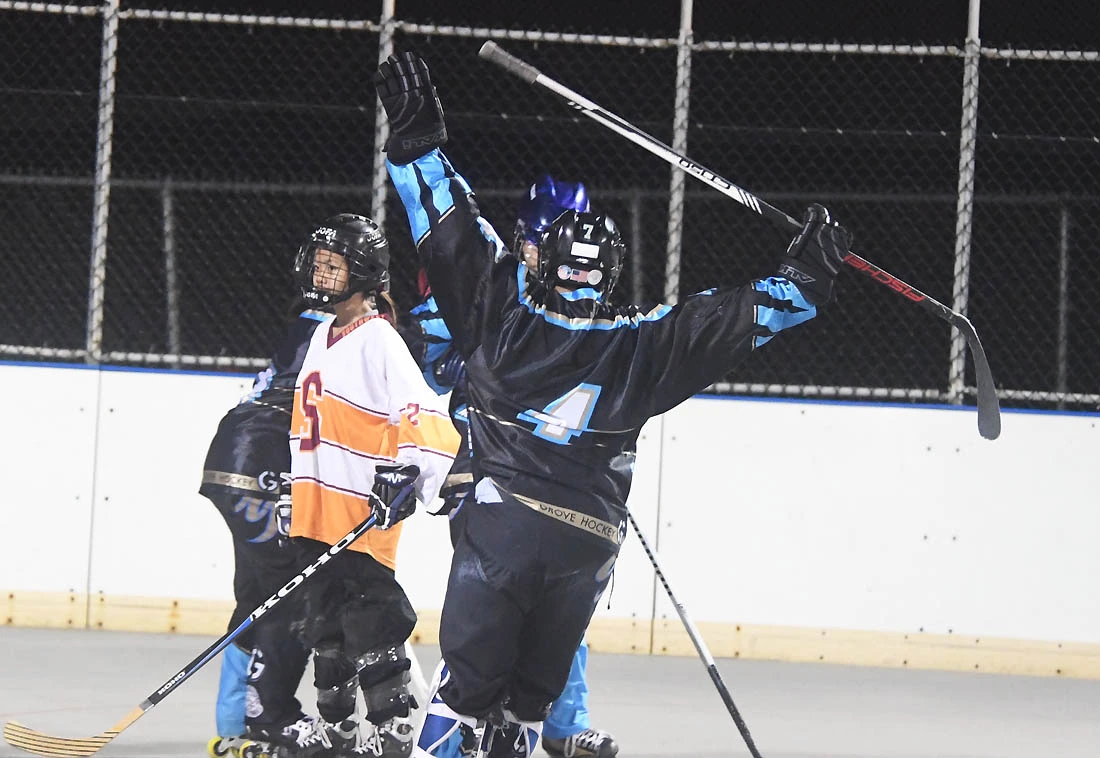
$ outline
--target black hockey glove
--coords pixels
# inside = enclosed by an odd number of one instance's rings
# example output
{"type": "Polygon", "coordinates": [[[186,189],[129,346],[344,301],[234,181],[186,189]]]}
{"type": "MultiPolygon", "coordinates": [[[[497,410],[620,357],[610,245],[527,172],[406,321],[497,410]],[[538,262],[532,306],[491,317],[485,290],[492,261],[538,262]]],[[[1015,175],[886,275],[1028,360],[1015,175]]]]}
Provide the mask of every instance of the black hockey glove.
{"type": "Polygon", "coordinates": [[[448,347],[442,356],[438,358],[433,366],[433,373],[436,380],[440,385],[453,388],[458,382],[465,370],[465,365],[463,357],[452,345],[448,347]]]}
{"type": "Polygon", "coordinates": [[[430,79],[427,65],[421,57],[411,52],[406,52],[396,56],[391,56],[381,64],[373,77],[373,81],[390,123],[391,133],[386,146],[389,160],[395,164],[407,164],[447,142],[447,134],[442,108],[430,79]]]}
{"type": "Polygon", "coordinates": [[[416,507],[416,498],[413,491],[414,484],[421,474],[419,468],[411,464],[380,465],[376,468],[372,492],[375,497],[371,498],[377,514],[376,526],[383,530],[387,530],[412,514],[416,507]]]}
{"type": "Polygon", "coordinates": [[[472,475],[468,473],[461,473],[457,474],[449,474],[443,486],[440,490],[439,496],[443,501],[443,506],[431,515],[441,515],[450,516],[463,502],[472,488],[472,475]]]}
{"type": "Polygon", "coordinates": [[[275,505],[276,513],[276,524],[278,533],[282,539],[289,538],[290,534],[292,508],[291,495],[287,493],[280,496],[275,505]]]}
{"type": "Polygon", "coordinates": [[[809,302],[815,305],[824,305],[834,300],[834,281],[851,246],[851,235],[845,228],[832,221],[828,211],[824,206],[815,203],[808,207],[803,217],[804,226],[790,244],[780,263],[777,274],[793,282],[809,302]]]}

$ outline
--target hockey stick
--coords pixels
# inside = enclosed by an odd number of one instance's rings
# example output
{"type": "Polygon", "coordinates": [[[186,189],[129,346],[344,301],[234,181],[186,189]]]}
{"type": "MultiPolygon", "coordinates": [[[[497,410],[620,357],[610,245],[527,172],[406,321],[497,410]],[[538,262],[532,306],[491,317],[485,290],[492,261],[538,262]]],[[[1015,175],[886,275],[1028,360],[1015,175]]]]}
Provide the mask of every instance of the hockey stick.
{"type": "MultiPolygon", "coordinates": [[[[336,555],[374,526],[377,516],[372,508],[372,514],[288,582],[255,610],[235,629],[217,640],[109,729],[97,735],[84,738],[66,738],[44,734],[15,721],[6,722],[3,729],[3,737],[10,745],[37,755],[71,758],[94,755],[206,664],[256,621],[336,555]]],[[[409,487],[395,498],[390,507],[399,506],[413,489],[409,487]]]]}
{"type": "MultiPolygon", "coordinates": [[[[480,48],[479,56],[496,64],[528,83],[541,86],[564,100],[571,107],[630,141],[724,194],[785,230],[799,230],[803,224],[781,210],[677,152],[659,140],[558,82],[541,73],[537,68],[508,53],[490,39],[480,48]]],[[[955,327],[965,338],[974,362],[977,388],[977,412],[979,433],[986,439],[997,439],[1001,429],[999,402],[989,363],[976,331],[969,319],[854,253],[849,252],[844,262],[955,327]]]]}
{"type": "Polygon", "coordinates": [[[627,510],[627,516],[638,538],[670,600],[675,607],[685,628],[706,668],[711,679],[753,758],[762,758],[749,732],[747,727],[718,671],[714,660],[701,635],[688,615],[684,607],[676,598],[647,541],[632,514],[627,510]]]}

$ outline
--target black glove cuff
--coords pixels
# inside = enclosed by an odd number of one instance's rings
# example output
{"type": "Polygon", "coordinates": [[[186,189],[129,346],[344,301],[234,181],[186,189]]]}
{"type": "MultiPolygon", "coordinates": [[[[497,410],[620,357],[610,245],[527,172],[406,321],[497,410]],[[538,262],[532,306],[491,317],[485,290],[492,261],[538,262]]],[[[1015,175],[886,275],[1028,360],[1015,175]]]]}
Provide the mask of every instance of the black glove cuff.
{"type": "Polygon", "coordinates": [[[808,302],[816,306],[826,305],[834,299],[834,283],[835,275],[803,259],[798,259],[783,255],[780,259],[777,274],[793,282],[799,289],[808,302]]]}
{"type": "Polygon", "coordinates": [[[436,148],[445,144],[448,137],[445,125],[424,135],[392,134],[387,142],[386,149],[389,161],[396,165],[405,165],[427,154],[436,148]]]}

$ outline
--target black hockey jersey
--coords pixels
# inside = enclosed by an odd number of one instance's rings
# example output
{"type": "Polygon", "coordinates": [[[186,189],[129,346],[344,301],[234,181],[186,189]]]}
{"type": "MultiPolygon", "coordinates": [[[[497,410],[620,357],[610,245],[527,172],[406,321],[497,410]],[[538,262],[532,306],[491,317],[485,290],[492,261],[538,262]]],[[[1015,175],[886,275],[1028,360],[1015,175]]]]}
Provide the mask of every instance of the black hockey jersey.
{"type": "Polygon", "coordinates": [[[457,361],[450,333],[439,312],[436,300],[429,292],[426,298],[410,311],[408,323],[402,323],[398,328],[430,387],[440,395],[450,392],[449,415],[462,440],[441,494],[452,505],[470,489],[472,463],[470,459],[466,375],[463,361],[457,361]]]}
{"type": "Polygon", "coordinates": [[[475,480],[485,478],[545,515],[576,526],[596,538],[619,544],[625,534],[625,504],[632,476],[637,438],[643,424],[727,375],[742,360],[782,330],[813,318],[817,312],[790,280],[774,276],[737,287],[713,289],[687,297],[676,306],[660,305],[648,309],[604,304],[594,289],[561,293],[544,288],[516,258],[496,256],[500,238],[480,215],[470,187],[438,149],[409,164],[387,166],[407,211],[421,260],[456,348],[465,356],[475,480]]]}
{"type": "Polygon", "coordinates": [[[423,301],[409,311],[408,318],[398,323],[397,328],[421,370],[427,383],[437,394],[442,395],[453,390],[457,376],[460,372],[460,363],[450,364],[454,352],[451,343],[451,336],[438,310],[438,306],[430,291],[423,301]]]}
{"type": "Polygon", "coordinates": [[[228,491],[271,499],[278,497],[279,473],[290,471],[289,434],[296,379],[314,330],[326,314],[312,310],[305,310],[290,323],[267,368],[258,374],[250,394],[223,416],[207,453],[200,493],[208,497],[215,493],[228,491]]]}

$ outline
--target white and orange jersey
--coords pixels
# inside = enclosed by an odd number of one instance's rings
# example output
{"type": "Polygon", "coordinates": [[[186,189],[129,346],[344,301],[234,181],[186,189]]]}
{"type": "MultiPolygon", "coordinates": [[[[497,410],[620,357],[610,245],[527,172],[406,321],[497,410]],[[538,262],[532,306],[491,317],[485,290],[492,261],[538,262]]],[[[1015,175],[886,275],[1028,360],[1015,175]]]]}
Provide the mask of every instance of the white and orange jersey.
{"type": "MultiPolygon", "coordinates": [[[[369,498],[376,466],[395,462],[416,464],[422,473],[415,486],[419,501],[430,504],[437,496],[461,441],[449,418],[445,401],[429,388],[403,340],[389,322],[377,316],[366,316],[334,336],[331,317],[315,330],[297,380],[290,434],[293,511],[290,536],[303,536],[332,545],[370,514],[369,498]]],[[[388,531],[370,530],[348,548],[367,553],[386,566],[394,568],[401,523],[388,531]]]]}

